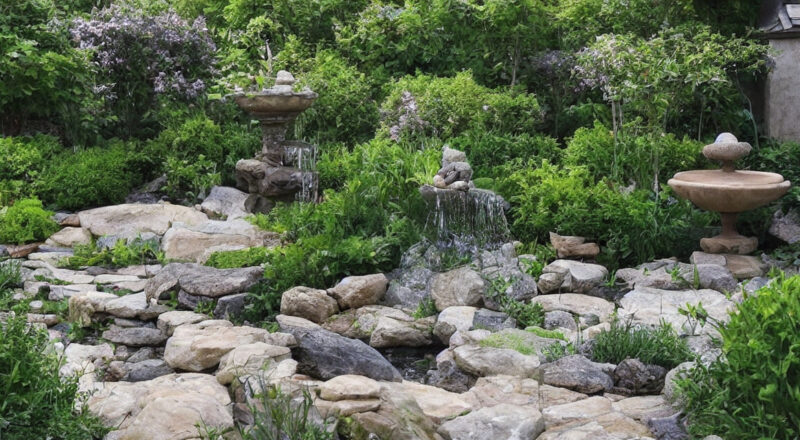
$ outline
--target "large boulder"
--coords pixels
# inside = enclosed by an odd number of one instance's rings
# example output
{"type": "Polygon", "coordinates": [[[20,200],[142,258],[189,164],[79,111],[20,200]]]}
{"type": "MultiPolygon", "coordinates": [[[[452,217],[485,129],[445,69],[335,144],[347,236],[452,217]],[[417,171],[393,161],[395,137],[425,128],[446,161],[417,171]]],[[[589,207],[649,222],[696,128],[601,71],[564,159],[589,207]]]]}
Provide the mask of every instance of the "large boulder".
{"type": "Polygon", "coordinates": [[[279,244],[279,236],[275,233],[262,230],[256,226],[242,219],[228,221],[209,221],[196,225],[192,225],[181,223],[175,223],[164,235],[161,246],[167,259],[188,261],[205,262],[211,254],[216,251],[242,249],[252,247],[273,246],[279,244]]]}
{"type": "Polygon", "coordinates": [[[437,310],[442,311],[448,307],[455,306],[474,306],[480,304],[485,288],[485,282],[479,273],[466,266],[443,273],[437,274],[431,281],[431,287],[430,292],[436,306],[437,310]]]}
{"type": "Polygon", "coordinates": [[[418,347],[428,345],[432,343],[432,332],[435,321],[435,317],[430,317],[417,320],[401,320],[386,316],[382,316],[378,320],[370,336],[369,345],[376,348],[399,347],[418,347]]]}
{"type": "Polygon", "coordinates": [[[796,210],[789,211],[786,215],[782,210],[777,210],[773,216],[771,225],[769,229],[770,234],[788,243],[792,244],[800,241],[800,217],[796,210]]]}
{"type": "Polygon", "coordinates": [[[246,344],[235,347],[221,358],[216,376],[218,382],[224,385],[230,384],[236,376],[251,375],[255,375],[280,362],[287,360],[291,361],[291,353],[288,347],[267,344],[262,342],[258,342],[250,344],[246,344]]]}
{"type": "Polygon", "coordinates": [[[188,373],[162,376],[152,380],[139,382],[108,382],[88,399],[88,411],[99,417],[103,424],[117,430],[108,438],[129,439],[168,440],[183,440],[202,437],[198,427],[204,426],[221,430],[233,428],[233,419],[230,407],[231,401],[226,388],[218,383],[211,375],[188,373]]]}
{"type": "Polygon", "coordinates": [[[159,299],[165,292],[182,290],[191,295],[216,298],[246,291],[263,278],[263,269],[259,266],[236,269],[220,269],[189,263],[171,263],[164,267],[161,271],[148,281],[145,287],[146,296],[148,301],[159,299]]]}
{"type": "Polygon", "coordinates": [[[87,229],[78,227],[66,227],[52,235],[46,240],[45,244],[52,246],[72,247],[78,244],[82,245],[91,244],[92,240],[92,234],[87,229]]]}
{"type": "MultiPolygon", "coordinates": [[[[734,304],[723,294],[717,291],[708,289],[696,290],[670,291],[647,288],[636,288],[624,296],[620,301],[619,317],[624,320],[630,318],[634,322],[657,327],[663,320],[671,324],[675,330],[687,334],[693,330],[686,317],[678,311],[688,305],[697,306],[700,302],[711,318],[716,321],[727,322],[729,311],[733,310],[734,304]]],[[[702,334],[715,331],[710,320],[705,326],[697,325],[694,331],[702,334]]]]}
{"type": "Polygon", "coordinates": [[[387,278],[383,273],[361,276],[352,276],[344,278],[334,287],[328,290],[328,293],[336,299],[342,309],[351,308],[358,308],[363,306],[376,304],[383,296],[386,293],[388,282],[387,278]]]}
{"type": "Polygon", "coordinates": [[[217,366],[223,356],[238,346],[260,342],[271,345],[286,346],[294,345],[295,341],[292,336],[284,333],[270,333],[264,329],[249,327],[235,327],[228,321],[209,320],[195,324],[182,325],[174,329],[174,333],[167,341],[164,353],[164,359],[172,368],[190,371],[202,371],[217,366]]]}
{"type": "Polygon", "coordinates": [[[494,439],[517,440],[529,440],[537,438],[544,430],[544,420],[541,413],[534,407],[528,406],[519,406],[507,404],[502,404],[480,409],[446,422],[439,427],[438,433],[448,440],[473,440],[494,439]]]}
{"type": "Polygon", "coordinates": [[[175,221],[190,225],[197,225],[208,221],[207,216],[195,209],[178,205],[164,204],[120,204],[78,212],[81,227],[88,229],[93,235],[98,237],[108,235],[134,235],[140,233],[152,232],[158,235],[163,235],[175,221]]]}
{"type": "Polygon", "coordinates": [[[601,364],[593,362],[580,355],[571,355],[541,366],[543,383],[576,391],[580,393],[590,394],[610,391],[615,384],[609,372],[613,372],[614,364],[601,364]]]}
{"type": "Polygon", "coordinates": [[[300,317],[304,318],[316,323],[323,323],[331,316],[339,312],[339,308],[335,299],[331,297],[323,290],[301,286],[297,286],[284,292],[281,297],[280,310],[281,314],[300,317]]]}
{"type": "Polygon", "coordinates": [[[506,375],[524,377],[533,377],[537,374],[540,362],[536,356],[527,356],[511,349],[484,347],[476,345],[463,345],[454,349],[453,353],[457,366],[466,372],[478,376],[506,375]]]}
{"type": "Polygon", "coordinates": [[[600,265],[568,260],[556,260],[544,267],[542,271],[543,274],[556,274],[555,279],[551,280],[545,286],[541,281],[538,288],[544,293],[550,293],[559,288],[562,292],[575,293],[586,293],[603,283],[604,279],[608,276],[608,272],[606,268],[600,265]]]}
{"type": "Polygon", "coordinates": [[[146,327],[120,327],[116,325],[111,325],[109,329],[103,332],[102,337],[112,343],[135,347],[146,346],[158,346],[162,344],[167,340],[167,336],[158,329],[146,327]]]}
{"type": "Polygon", "coordinates": [[[287,325],[279,321],[282,330],[292,334],[296,338],[298,346],[293,349],[293,358],[299,362],[298,371],[320,379],[327,380],[337,376],[350,374],[369,377],[376,380],[395,381],[401,381],[401,375],[378,351],[359,340],[347,338],[318,327],[287,325]]]}
{"type": "Polygon", "coordinates": [[[207,197],[203,201],[200,206],[203,212],[212,217],[221,217],[228,220],[232,220],[245,217],[250,215],[246,207],[246,202],[249,196],[249,194],[232,187],[214,186],[207,197]]]}
{"type": "Polygon", "coordinates": [[[445,345],[449,345],[450,337],[457,331],[467,331],[471,329],[473,325],[473,321],[475,314],[478,309],[474,307],[464,306],[452,306],[443,310],[439,315],[433,330],[434,335],[445,345]]]}

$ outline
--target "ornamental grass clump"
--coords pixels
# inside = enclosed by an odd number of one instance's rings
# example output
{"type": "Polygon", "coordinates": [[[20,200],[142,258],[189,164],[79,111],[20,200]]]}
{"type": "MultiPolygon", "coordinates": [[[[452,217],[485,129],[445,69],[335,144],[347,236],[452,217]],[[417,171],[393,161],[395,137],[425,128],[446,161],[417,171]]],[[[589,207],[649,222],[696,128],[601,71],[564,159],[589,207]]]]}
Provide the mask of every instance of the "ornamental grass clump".
{"type": "Polygon", "coordinates": [[[681,363],[692,359],[693,355],[684,339],[680,338],[669,323],[663,321],[658,327],[652,328],[627,321],[623,322],[616,318],[611,323],[610,329],[602,331],[594,340],[592,359],[597,362],[605,362],[617,364],[628,358],[637,359],[646,364],[656,364],[671,369],[681,363]]]}
{"type": "Polygon", "coordinates": [[[722,339],[722,354],[718,360],[707,366],[699,365],[678,381],[679,398],[689,419],[689,432],[695,437],[700,438],[706,435],[715,434],[727,439],[796,439],[800,434],[800,331],[800,301],[800,275],[785,279],[781,277],[752,295],[746,295],[744,300],[731,315],[729,324],[717,326],[722,339]]]}

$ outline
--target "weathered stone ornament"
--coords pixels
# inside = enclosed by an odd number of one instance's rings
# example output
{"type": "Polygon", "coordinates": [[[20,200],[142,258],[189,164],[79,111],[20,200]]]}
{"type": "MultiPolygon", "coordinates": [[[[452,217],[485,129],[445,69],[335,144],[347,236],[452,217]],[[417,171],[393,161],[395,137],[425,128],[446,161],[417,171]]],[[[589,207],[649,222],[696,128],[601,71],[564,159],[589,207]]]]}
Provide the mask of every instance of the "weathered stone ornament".
{"type": "Polygon", "coordinates": [[[313,163],[314,149],[312,145],[298,141],[285,141],[285,135],[288,125],[301,113],[312,105],[318,95],[307,88],[298,92],[293,90],[294,78],[288,71],[281,71],[277,74],[274,86],[257,93],[244,93],[235,95],[234,99],[238,106],[260,122],[262,131],[262,148],[254,159],[242,159],[236,163],[236,184],[239,189],[249,192],[254,200],[250,200],[248,205],[259,206],[259,210],[268,210],[276,200],[292,200],[299,192],[303,199],[312,199],[315,179],[313,172],[307,164],[310,159],[313,163]]]}
{"type": "Polygon", "coordinates": [[[722,170],[694,170],[677,173],[668,183],[680,198],[690,199],[699,208],[720,213],[722,222],[722,232],[714,237],[701,239],[701,247],[705,252],[714,253],[748,254],[756,250],[759,243],[755,237],[746,237],[739,234],[736,229],[736,219],[739,213],[761,207],[783,196],[792,184],[777,173],[740,170],[735,169],[734,162],[752,151],[750,144],[738,141],[736,137],[729,133],[721,133],[713,143],[704,147],[703,153],[708,159],[722,161],[722,170]]]}

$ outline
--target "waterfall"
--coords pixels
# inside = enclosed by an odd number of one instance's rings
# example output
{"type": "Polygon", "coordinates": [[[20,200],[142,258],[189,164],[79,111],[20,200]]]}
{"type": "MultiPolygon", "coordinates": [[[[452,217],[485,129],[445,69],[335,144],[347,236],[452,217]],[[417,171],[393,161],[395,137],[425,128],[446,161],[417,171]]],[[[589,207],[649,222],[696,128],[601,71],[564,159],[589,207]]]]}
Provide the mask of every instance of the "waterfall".
{"type": "Polygon", "coordinates": [[[317,152],[317,148],[315,145],[300,141],[284,141],[283,144],[285,153],[284,160],[284,165],[295,168],[301,171],[302,180],[301,183],[301,188],[295,195],[295,200],[303,202],[312,202],[317,200],[318,196],[318,176],[316,172],[317,152]]]}

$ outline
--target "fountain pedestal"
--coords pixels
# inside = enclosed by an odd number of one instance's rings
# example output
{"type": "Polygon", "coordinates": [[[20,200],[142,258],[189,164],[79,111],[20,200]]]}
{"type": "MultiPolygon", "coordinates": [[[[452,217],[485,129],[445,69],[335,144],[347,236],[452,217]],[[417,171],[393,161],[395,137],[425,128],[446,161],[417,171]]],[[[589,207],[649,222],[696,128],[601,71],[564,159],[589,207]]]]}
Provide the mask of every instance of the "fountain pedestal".
{"type": "Polygon", "coordinates": [[[302,150],[309,150],[305,157],[313,156],[313,146],[295,141],[286,141],[285,136],[288,125],[314,102],[318,95],[307,89],[296,93],[292,87],[295,81],[291,74],[281,70],[277,75],[275,86],[255,94],[240,94],[233,97],[237,105],[260,122],[262,133],[262,148],[253,159],[243,159],[238,161],[235,168],[236,184],[238,188],[251,194],[250,204],[268,209],[277,201],[292,201],[298,193],[302,194],[311,193],[307,187],[315,182],[313,171],[303,165],[307,162],[300,159],[289,157],[286,150],[291,149],[299,157],[303,156],[302,150]]]}
{"type": "Polygon", "coordinates": [[[722,161],[722,170],[696,170],[677,173],[668,183],[680,198],[690,199],[699,208],[720,213],[722,221],[722,232],[714,237],[701,239],[701,248],[708,253],[748,254],[756,250],[759,243],[755,237],[744,237],[736,231],[736,219],[739,213],[763,206],[783,196],[792,185],[779,174],[765,172],[736,170],[733,163],[750,152],[751,146],[747,143],[739,142],[731,133],[723,133],[718,136],[715,143],[705,147],[702,152],[708,159],[722,161]]]}

